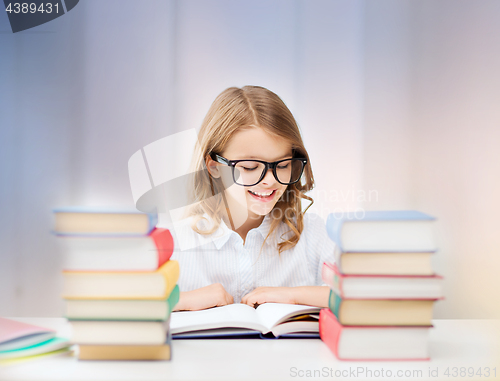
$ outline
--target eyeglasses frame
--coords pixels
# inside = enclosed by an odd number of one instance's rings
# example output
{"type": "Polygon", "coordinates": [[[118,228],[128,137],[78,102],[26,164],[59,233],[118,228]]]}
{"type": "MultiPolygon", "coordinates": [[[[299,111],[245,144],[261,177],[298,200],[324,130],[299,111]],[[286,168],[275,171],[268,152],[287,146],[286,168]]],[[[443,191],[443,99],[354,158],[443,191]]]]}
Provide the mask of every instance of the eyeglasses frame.
{"type": "Polygon", "coordinates": [[[231,160],[225,158],[217,154],[212,152],[210,156],[214,161],[232,167],[232,172],[233,180],[235,184],[248,187],[256,185],[262,181],[266,175],[268,170],[271,169],[274,177],[280,184],[285,185],[291,185],[299,182],[302,176],[305,167],[308,162],[306,158],[298,158],[294,157],[273,162],[268,162],[260,160],[251,159],[231,160]],[[261,177],[256,183],[249,185],[244,185],[240,184],[236,181],[234,171],[236,165],[240,162],[244,162],[246,161],[252,161],[261,163],[265,165],[265,169],[262,173],[261,177]],[[296,181],[289,183],[284,183],[279,180],[277,176],[276,168],[279,163],[289,160],[298,160],[303,163],[302,167],[301,172],[296,181]]]}

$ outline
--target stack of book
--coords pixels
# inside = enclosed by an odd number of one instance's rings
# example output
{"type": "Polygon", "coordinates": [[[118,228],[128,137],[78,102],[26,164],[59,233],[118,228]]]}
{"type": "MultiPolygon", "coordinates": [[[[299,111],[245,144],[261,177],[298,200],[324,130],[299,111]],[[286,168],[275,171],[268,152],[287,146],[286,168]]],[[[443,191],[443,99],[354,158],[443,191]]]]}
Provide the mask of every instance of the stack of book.
{"type": "Polygon", "coordinates": [[[54,330],[49,329],[19,321],[0,317],[0,366],[13,363],[21,362],[67,352],[70,350],[70,341],[66,338],[57,336],[54,330]]]}
{"type": "Polygon", "coordinates": [[[429,331],[432,326],[432,312],[435,301],[443,297],[442,278],[433,272],[431,262],[436,246],[432,226],[434,218],[426,214],[415,211],[365,211],[362,216],[348,216],[340,219],[331,214],[327,221],[327,230],[330,237],[337,245],[336,264],[324,263],[322,273],[323,281],[331,287],[329,307],[320,312],[320,337],[340,360],[429,360],[428,339],[429,331]]]}
{"type": "Polygon", "coordinates": [[[173,251],[173,239],[168,229],[155,228],[156,216],[136,212],[106,211],[72,208],[55,210],[55,231],[63,247],[65,256],[63,296],[66,301],[65,314],[72,326],[71,341],[79,346],[78,358],[82,360],[167,360],[171,358],[169,315],[179,299],[179,290],[176,284],[179,276],[179,263],[170,259],[173,251]]]}

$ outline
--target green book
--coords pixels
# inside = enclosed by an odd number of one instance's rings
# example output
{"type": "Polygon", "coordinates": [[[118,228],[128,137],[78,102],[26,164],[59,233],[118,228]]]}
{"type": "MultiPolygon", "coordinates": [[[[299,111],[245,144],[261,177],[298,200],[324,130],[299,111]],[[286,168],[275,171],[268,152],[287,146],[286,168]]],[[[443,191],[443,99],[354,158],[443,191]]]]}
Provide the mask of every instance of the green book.
{"type": "Polygon", "coordinates": [[[168,319],[173,309],[178,302],[180,294],[178,285],[176,285],[167,299],[161,300],[134,300],[130,299],[116,300],[95,300],[91,299],[87,300],[66,300],[66,307],[65,316],[70,320],[102,320],[155,321],[163,321],[168,319]]]}
{"type": "Polygon", "coordinates": [[[389,299],[349,299],[343,298],[332,290],[330,290],[329,309],[336,317],[338,322],[343,325],[352,326],[428,326],[432,325],[432,319],[433,305],[437,299],[397,299],[393,300],[389,299]]]}
{"type": "Polygon", "coordinates": [[[28,360],[48,355],[61,353],[69,351],[70,343],[68,339],[57,337],[55,337],[46,341],[29,346],[12,350],[0,351],[0,365],[4,365],[19,361],[28,360]]]}

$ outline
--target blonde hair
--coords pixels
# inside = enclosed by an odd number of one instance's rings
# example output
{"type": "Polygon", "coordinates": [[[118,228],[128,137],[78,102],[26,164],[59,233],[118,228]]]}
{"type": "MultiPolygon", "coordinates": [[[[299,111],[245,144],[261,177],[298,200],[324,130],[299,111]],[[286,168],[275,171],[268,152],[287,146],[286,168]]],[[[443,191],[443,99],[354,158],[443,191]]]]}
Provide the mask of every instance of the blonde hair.
{"type": "MultiPolygon", "coordinates": [[[[259,127],[268,133],[286,140],[291,144],[294,156],[306,158],[309,163],[309,157],[302,140],[298,126],[292,114],[285,104],[276,94],[265,88],[256,86],[246,86],[242,88],[231,87],[225,90],[215,99],[202,123],[198,137],[198,142],[193,159],[195,170],[193,189],[195,205],[189,210],[189,215],[194,217],[192,223],[193,230],[201,234],[211,234],[219,228],[221,221],[221,217],[226,208],[221,196],[224,189],[220,179],[213,178],[208,172],[205,167],[207,159],[212,152],[221,154],[234,133],[242,128],[259,127]],[[205,213],[211,218],[213,225],[205,230],[199,228],[198,223],[205,213]]],[[[303,230],[303,215],[314,201],[304,193],[314,188],[314,181],[311,167],[308,163],[304,169],[303,179],[297,183],[289,185],[270,213],[271,223],[266,241],[282,221],[290,228],[291,233],[281,237],[282,241],[278,243],[279,253],[296,245],[303,230]],[[302,212],[301,199],[305,199],[311,202],[307,209],[302,212]],[[281,213],[272,213],[278,209],[281,213]]]]}

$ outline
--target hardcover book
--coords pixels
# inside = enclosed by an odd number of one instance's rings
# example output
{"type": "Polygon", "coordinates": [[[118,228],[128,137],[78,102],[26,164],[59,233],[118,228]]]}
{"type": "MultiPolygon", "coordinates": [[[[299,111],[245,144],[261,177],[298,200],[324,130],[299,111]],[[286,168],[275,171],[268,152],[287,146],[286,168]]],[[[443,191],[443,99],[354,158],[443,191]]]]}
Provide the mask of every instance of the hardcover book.
{"type": "Polygon", "coordinates": [[[63,272],[63,298],[68,299],[166,299],[170,294],[174,288],[179,277],[179,265],[177,261],[169,260],[157,270],[153,272],[75,272],[67,271],[63,272]]]}
{"type": "Polygon", "coordinates": [[[331,290],[329,301],[329,308],[334,314],[340,324],[345,325],[404,326],[410,326],[414,325],[423,326],[431,326],[433,307],[435,300],[389,300],[383,299],[377,300],[347,299],[343,298],[331,290]]]}
{"type": "Polygon", "coordinates": [[[86,300],[74,299],[65,301],[66,307],[66,317],[71,320],[151,320],[158,321],[168,319],[172,310],[178,302],[180,293],[177,284],[166,300],[86,300]]]}
{"type": "Polygon", "coordinates": [[[320,314],[320,337],[339,360],[366,361],[392,361],[429,360],[428,338],[430,327],[414,326],[395,327],[389,326],[349,326],[340,324],[333,313],[328,309],[321,309],[320,314]]]}
{"type": "Polygon", "coordinates": [[[71,321],[71,330],[72,328],[71,342],[77,344],[102,345],[162,345],[166,342],[169,326],[169,320],[163,321],[85,321],[71,321]]]}
{"type": "Polygon", "coordinates": [[[327,219],[326,226],[329,237],[335,242],[343,252],[431,252],[436,251],[436,244],[432,227],[435,218],[426,214],[416,211],[366,211],[360,215],[354,214],[339,218],[334,214],[330,214],[327,219]]]}
{"type": "Polygon", "coordinates": [[[174,245],[172,236],[168,229],[155,228],[148,236],[102,237],[72,237],[66,236],[60,237],[59,242],[63,247],[65,253],[64,260],[64,270],[70,271],[154,271],[163,265],[172,256],[174,245]]]}
{"type": "Polygon", "coordinates": [[[116,360],[135,361],[141,361],[146,360],[150,361],[163,360],[171,360],[171,345],[169,340],[167,343],[160,345],[92,345],[82,344],[78,346],[78,354],[77,356],[79,360],[93,360],[112,361],[116,360]]]}
{"type": "Polygon", "coordinates": [[[318,337],[318,314],[321,308],[309,306],[278,303],[266,303],[254,308],[244,304],[234,304],[198,311],[188,311],[172,312],[171,317],[171,331],[173,339],[186,338],[205,338],[239,336],[273,338],[284,336],[292,337],[318,337]]]}
{"type": "Polygon", "coordinates": [[[336,249],[335,256],[335,260],[340,272],[344,274],[359,275],[434,275],[432,267],[431,258],[434,252],[342,252],[336,249]]]}
{"type": "Polygon", "coordinates": [[[54,210],[55,220],[55,224],[54,233],[58,235],[95,236],[95,235],[108,236],[147,235],[153,230],[157,223],[157,214],[147,214],[135,211],[104,209],[84,207],[68,207],[66,208],[59,208],[54,210]]]}
{"type": "Polygon", "coordinates": [[[370,275],[348,275],[340,273],[336,265],[328,263],[324,263],[322,269],[322,280],[337,294],[343,298],[350,299],[443,299],[442,277],[437,275],[427,276],[370,275]]]}

